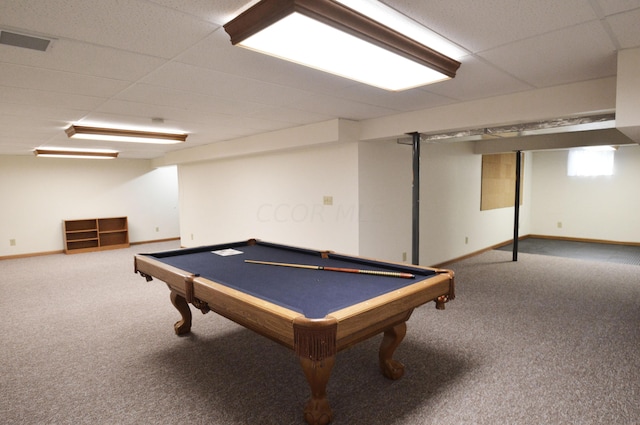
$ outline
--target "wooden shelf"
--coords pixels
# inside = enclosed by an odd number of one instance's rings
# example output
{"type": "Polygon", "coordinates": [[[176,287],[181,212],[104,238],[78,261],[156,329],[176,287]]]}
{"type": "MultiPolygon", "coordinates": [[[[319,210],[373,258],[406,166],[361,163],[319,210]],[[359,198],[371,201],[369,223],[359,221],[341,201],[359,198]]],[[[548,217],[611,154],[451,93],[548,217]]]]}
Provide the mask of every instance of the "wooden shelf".
{"type": "Polygon", "coordinates": [[[111,218],[100,218],[73,220],[63,220],[64,249],[67,254],[122,248],[129,247],[128,226],[128,222],[127,217],[115,217],[111,218]]]}

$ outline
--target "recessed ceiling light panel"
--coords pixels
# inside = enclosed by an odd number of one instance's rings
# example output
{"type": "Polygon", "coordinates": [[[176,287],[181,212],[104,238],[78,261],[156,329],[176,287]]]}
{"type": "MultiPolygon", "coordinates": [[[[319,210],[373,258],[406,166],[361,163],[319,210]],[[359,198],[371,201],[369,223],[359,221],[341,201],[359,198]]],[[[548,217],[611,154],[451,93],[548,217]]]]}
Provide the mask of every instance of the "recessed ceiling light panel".
{"type": "Polygon", "coordinates": [[[79,159],[77,158],[92,159],[114,159],[118,157],[119,152],[114,150],[94,149],[85,149],[61,148],[55,148],[37,148],[34,150],[34,154],[39,157],[69,158],[79,159]]]}
{"type": "Polygon", "coordinates": [[[263,0],[244,12],[224,26],[233,44],[301,64],[388,90],[398,91],[448,79],[454,77],[460,63],[344,5],[332,0],[263,0]]]}
{"type": "Polygon", "coordinates": [[[121,129],[102,127],[96,127],[77,125],[70,125],[65,131],[69,138],[97,140],[121,142],[147,143],[162,144],[172,144],[185,142],[188,134],[182,133],[146,131],[139,130],[121,129]]]}

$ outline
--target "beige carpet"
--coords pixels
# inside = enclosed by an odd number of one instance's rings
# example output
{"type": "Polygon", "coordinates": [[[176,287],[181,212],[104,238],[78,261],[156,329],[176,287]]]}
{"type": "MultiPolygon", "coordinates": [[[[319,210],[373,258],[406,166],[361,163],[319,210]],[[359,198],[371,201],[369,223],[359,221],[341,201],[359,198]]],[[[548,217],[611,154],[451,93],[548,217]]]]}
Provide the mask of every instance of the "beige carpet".
{"type": "MultiPolygon", "coordinates": [[[[628,264],[640,266],[640,246],[634,245],[630,245],[587,242],[528,237],[518,242],[518,249],[519,253],[524,253],[572,258],[595,262],[607,262],[621,264],[628,264]]],[[[499,248],[500,250],[513,252],[513,244],[509,244],[499,248]]]]}
{"type": "MultiPolygon", "coordinates": [[[[457,298],[443,311],[436,311],[431,303],[416,310],[408,323],[408,334],[395,356],[406,365],[406,375],[399,381],[388,381],[377,371],[377,337],[339,354],[328,389],[336,424],[603,424],[632,425],[640,422],[640,275],[638,267],[524,254],[514,263],[509,252],[491,251],[450,266],[457,272],[457,298]]],[[[177,241],[99,253],[49,256],[0,261],[0,311],[2,318],[0,361],[0,422],[12,424],[299,424],[309,389],[292,352],[218,316],[194,312],[193,334],[186,337],[175,337],[172,326],[179,316],[169,301],[169,290],[161,281],[148,282],[133,273],[133,254],[176,248],[177,241]]]]}

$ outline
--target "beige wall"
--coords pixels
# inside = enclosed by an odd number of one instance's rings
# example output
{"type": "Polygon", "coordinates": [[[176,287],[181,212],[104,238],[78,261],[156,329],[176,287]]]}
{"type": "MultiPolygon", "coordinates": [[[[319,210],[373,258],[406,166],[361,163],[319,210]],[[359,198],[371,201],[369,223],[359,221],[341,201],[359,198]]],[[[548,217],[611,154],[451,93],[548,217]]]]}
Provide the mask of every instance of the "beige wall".
{"type": "MultiPolygon", "coordinates": [[[[152,161],[135,160],[97,161],[0,156],[0,256],[62,250],[61,220],[65,219],[126,214],[130,219],[130,238],[133,242],[181,236],[182,245],[191,246],[256,237],[266,240],[400,261],[404,252],[411,262],[411,146],[397,145],[395,137],[413,131],[441,130],[610,110],[615,108],[616,79],[606,79],[516,94],[360,122],[335,120],[179,151],[152,161]],[[332,196],[333,206],[323,205],[323,197],[332,196]],[[178,164],[176,168],[152,168],[167,164],[178,164]],[[9,239],[16,239],[16,246],[9,246],[9,239]]],[[[619,173],[608,183],[598,181],[591,186],[562,177],[564,151],[527,153],[524,175],[525,191],[521,214],[521,236],[529,233],[640,242],[634,215],[639,209],[637,186],[640,157],[637,146],[622,146],[617,155],[619,173]],[[557,227],[558,220],[564,222],[561,232],[557,227]]],[[[480,212],[480,184],[481,156],[474,152],[473,141],[422,145],[420,264],[435,264],[462,256],[508,240],[513,236],[513,207],[480,212]]]]}
{"type": "Polygon", "coordinates": [[[0,257],[43,252],[59,251],[63,249],[62,221],[68,219],[119,216],[129,216],[130,242],[144,241],[177,237],[179,233],[177,184],[175,167],[152,169],[150,161],[136,160],[91,160],[40,158],[29,156],[0,156],[0,197],[2,204],[0,211],[0,257]],[[10,245],[11,238],[16,241],[15,247],[10,245]]]}
{"type": "Polygon", "coordinates": [[[180,217],[181,238],[183,246],[193,246],[228,242],[256,238],[268,241],[318,249],[329,249],[348,254],[357,254],[359,250],[357,143],[335,143],[299,149],[179,165],[180,195],[181,212],[180,217]],[[324,205],[324,196],[332,197],[334,205],[324,205]]]}
{"type": "Polygon", "coordinates": [[[567,151],[557,151],[535,152],[533,156],[532,215],[531,233],[553,236],[640,243],[640,223],[638,219],[640,208],[640,191],[637,186],[640,181],[640,145],[621,146],[615,154],[614,176],[586,177],[567,177],[567,151]]]}
{"type": "MultiPolygon", "coordinates": [[[[420,265],[433,265],[459,257],[511,239],[513,235],[514,207],[480,211],[481,155],[473,154],[473,142],[435,144],[423,143],[421,147],[420,202],[420,265]]],[[[394,261],[403,261],[405,252],[407,263],[412,261],[412,147],[398,144],[394,141],[361,142],[360,165],[360,190],[362,215],[360,241],[362,255],[394,261]]],[[[530,182],[529,175],[531,167],[525,159],[523,203],[520,213],[520,234],[527,234],[529,230],[530,182]]]]}

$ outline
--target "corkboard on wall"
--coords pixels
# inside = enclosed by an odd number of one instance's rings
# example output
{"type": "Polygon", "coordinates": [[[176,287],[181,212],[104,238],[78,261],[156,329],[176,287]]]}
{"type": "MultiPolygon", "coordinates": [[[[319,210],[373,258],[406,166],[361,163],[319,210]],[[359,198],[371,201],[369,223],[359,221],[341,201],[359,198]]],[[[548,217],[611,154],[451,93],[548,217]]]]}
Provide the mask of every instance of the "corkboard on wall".
{"type": "MultiPolygon", "coordinates": [[[[516,153],[499,154],[482,155],[481,196],[481,211],[509,207],[514,206],[516,176],[516,153]]],[[[521,177],[520,184],[520,203],[522,206],[522,186],[523,180],[521,177]]],[[[520,170],[524,169],[522,161],[520,170]]]]}

